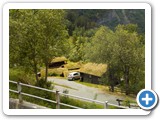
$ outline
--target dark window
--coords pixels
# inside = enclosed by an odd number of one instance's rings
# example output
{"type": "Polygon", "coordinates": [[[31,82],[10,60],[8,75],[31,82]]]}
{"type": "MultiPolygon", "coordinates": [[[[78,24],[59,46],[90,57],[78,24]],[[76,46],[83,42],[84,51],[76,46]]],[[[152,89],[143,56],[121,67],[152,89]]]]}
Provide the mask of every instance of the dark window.
{"type": "Polygon", "coordinates": [[[76,75],[78,75],[78,73],[73,74],[76,75]]]}

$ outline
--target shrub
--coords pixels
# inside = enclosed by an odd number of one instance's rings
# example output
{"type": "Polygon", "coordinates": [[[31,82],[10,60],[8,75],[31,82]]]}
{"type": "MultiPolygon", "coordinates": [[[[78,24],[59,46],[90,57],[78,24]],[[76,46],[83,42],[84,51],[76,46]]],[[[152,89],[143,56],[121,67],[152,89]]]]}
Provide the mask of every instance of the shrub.
{"type": "Polygon", "coordinates": [[[10,68],[9,71],[9,79],[15,81],[27,84],[33,84],[31,85],[35,84],[36,80],[35,82],[34,75],[24,72],[25,71],[19,68],[10,68]]]}
{"type": "Polygon", "coordinates": [[[45,81],[44,77],[43,79],[42,77],[41,79],[37,81],[35,85],[39,87],[49,89],[53,89],[54,87],[52,82],[50,81],[45,81]]]}
{"type": "MultiPolygon", "coordinates": [[[[48,69],[48,76],[61,76],[63,72],[64,76],[68,76],[64,73],[66,73],[67,70],[68,72],[67,68],[55,68],[51,69],[48,69]]],[[[45,75],[45,70],[43,69],[41,69],[41,76],[44,77],[45,75]]]]}

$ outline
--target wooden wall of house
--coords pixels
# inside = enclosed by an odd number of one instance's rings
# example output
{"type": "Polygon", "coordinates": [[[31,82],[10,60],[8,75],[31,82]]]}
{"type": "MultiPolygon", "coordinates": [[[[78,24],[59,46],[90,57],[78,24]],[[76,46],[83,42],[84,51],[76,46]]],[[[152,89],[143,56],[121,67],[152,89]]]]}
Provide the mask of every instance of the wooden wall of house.
{"type": "Polygon", "coordinates": [[[49,64],[49,68],[56,68],[60,67],[65,64],[65,61],[60,61],[62,62],[51,63],[49,64]]]}
{"type": "Polygon", "coordinates": [[[84,73],[81,73],[82,81],[96,84],[99,84],[100,83],[99,79],[100,81],[100,77],[88,74],[84,73]]]}

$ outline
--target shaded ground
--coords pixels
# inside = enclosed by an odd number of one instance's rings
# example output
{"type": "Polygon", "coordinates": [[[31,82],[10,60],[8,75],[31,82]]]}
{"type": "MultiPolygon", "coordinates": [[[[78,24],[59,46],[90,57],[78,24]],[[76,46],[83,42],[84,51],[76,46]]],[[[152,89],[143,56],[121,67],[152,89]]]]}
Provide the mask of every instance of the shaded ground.
{"type": "Polygon", "coordinates": [[[70,81],[63,79],[56,78],[52,77],[48,77],[48,80],[53,82],[57,84],[54,89],[56,89],[62,92],[67,89],[70,92],[68,93],[74,95],[78,96],[92,99],[102,101],[102,102],[107,101],[110,103],[114,104],[118,104],[116,100],[117,99],[125,99],[125,97],[121,96],[113,95],[105,93],[102,91],[96,88],[91,87],[83,85],[73,81],[70,81]],[[67,86],[69,87],[64,87],[67,86]]]}

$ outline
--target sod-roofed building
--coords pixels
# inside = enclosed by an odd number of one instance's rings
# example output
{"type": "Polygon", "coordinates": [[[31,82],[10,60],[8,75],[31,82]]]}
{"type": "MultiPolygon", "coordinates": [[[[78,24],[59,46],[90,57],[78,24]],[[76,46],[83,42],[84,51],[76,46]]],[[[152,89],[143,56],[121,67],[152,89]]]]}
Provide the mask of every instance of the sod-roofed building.
{"type": "Polygon", "coordinates": [[[81,77],[82,77],[81,81],[87,82],[91,83],[98,84],[100,83],[100,79],[102,76],[107,70],[107,65],[105,64],[100,64],[92,63],[88,63],[84,65],[80,68],[81,77]]]}
{"type": "Polygon", "coordinates": [[[67,63],[67,59],[64,57],[57,57],[53,59],[52,60],[49,64],[49,68],[55,68],[62,67],[67,63]]]}

